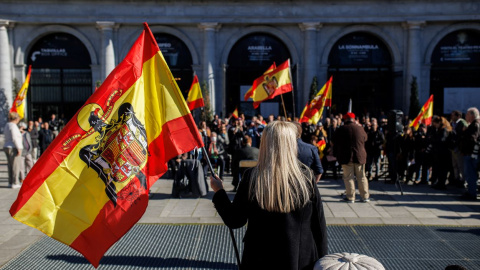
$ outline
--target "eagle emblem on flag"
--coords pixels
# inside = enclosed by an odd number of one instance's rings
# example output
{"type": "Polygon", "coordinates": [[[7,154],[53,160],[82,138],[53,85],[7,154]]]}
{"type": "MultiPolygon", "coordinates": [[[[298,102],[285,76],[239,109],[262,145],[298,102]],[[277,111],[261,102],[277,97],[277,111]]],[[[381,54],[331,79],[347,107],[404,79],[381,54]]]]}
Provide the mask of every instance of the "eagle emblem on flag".
{"type": "Polygon", "coordinates": [[[91,127],[98,135],[95,137],[96,143],[83,147],[80,151],[80,157],[89,167],[96,171],[101,179],[105,184],[105,190],[106,194],[116,207],[117,203],[117,188],[115,184],[127,183],[136,176],[140,183],[140,188],[147,189],[146,178],[142,170],[147,161],[148,153],[148,147],[146,131],[143,125],[136,117],[132,105],[128,103],[123,103],[118,110],[118,117],[109,123],[104,120],[100,114],[100,109],[98,108],[91,112],[88,121],[91,127]]]}
{"type": "Polygon", "coordinates": [[[278,86],[278,82],[276,77],[275,76],[271,76],[271,77],[267,75],[266,77],[265,75],[265,83],[263,83],[263,87],[269,97],[271,95],[274,93],[278,86]]]}

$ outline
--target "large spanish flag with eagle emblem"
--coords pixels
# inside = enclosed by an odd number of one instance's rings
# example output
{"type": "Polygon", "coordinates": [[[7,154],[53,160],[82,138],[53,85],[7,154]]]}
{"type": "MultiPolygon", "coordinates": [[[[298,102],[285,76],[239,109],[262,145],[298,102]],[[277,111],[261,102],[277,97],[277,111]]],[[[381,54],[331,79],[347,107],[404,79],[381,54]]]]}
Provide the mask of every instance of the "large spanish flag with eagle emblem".
{"type": "Polygon", "coordinates": [[[276,96],[289,92],[293,90],[290,68],[290,61],[289,59],[269,72],[264,74],[260,77],[255,80],[251,88],[251,92],[250,89],[245,96],[245,99],[252,98],[254,102],[253,105],[254,108],[258,108],[261,102],[266,101],[264,100],[272,99],[276,96]]]}
{"type": "Polygon", "coordinates": [[[149,188],[167,169],[167,161],[177,155],[202,146],[202,141],[186,103],[169,69],[146,22],[143,31],[125,58],[111,73],[102,85],[92,95],[46,150],[27,176],[16,200],[10,210],[10,214],[19,221],[36,228],[53,238],[81,252],[96,268],[105,252],[139,220],[147,208],[149,188]]]}
{"type": "Polygon", "coordinates": [[[25,114],[25,100],[27,93],[29,85],[31,74],[31,64],[28,68],[28,72],[25,80],[14,101],[10,110],[10,112],[16,112],[20,115],[20,119],[23,119],[25,114]]]}

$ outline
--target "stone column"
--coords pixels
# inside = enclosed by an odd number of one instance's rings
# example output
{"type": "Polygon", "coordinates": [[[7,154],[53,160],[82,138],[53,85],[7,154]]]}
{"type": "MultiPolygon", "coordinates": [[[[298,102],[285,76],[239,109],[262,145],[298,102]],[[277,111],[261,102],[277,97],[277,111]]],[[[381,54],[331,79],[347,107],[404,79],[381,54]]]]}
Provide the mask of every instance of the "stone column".
{"type": "Polygon", "coordinates": [[[419,87],[419,97],[421,92],[426,91],[426,89],[420,89],[420,86],[422,86],[422,78],[421,69],[423,58],[421,53],[422,43],[421,35],[423,26],[425,25],[425,21],[408,21],[402,25],[406,28],[408,32],[408,39],[406,71],[405,74],[406,74],[404,88],[404,95],[403,106],[404,113],[408,113],[409,108],[410,104],[410,84],[412,81],[412,76],[415,76],[417,79],[417,83],[419,87]]]}
{"type": "MultiPolygon", "coordinates": [[[[216,23],[201,23],[198,27],[204,31],[203,69],[203,79],[207,81],[208,88],[209,90],[211,111],[216,115],[216,105],[217,101],[215,93],[215,69],[214,67],[216,62],[215,55],[215,35],[216,31],[220,28],[220,24],[216,23]]],[[[220,100],[218,102],[221,107],[221,100],[222,94],[219,95],[220,100]]]]}
{"type": "Polygon", "coordinates": [[[115,26],[115,23],[110,21],[97,21],[96,24],[102,35],[101,40],[100,62],[101,68],[101,80],[103,81],[115,67],[115,55],[113,43],[113,30],[115,26]]]}
{"type": "MultiPolygon", "coordinates": [[[[303,58],[304,66],[303,64],[304,75],[304,79],[303,84],[304,86],[302,90],[303,94],[300,98],[300,104],[306,104],[309,98],[310,86],[312,82],[313,77],[317,75],[317,50],[316,46],[317,42],[317,32],[320,27],[322,27],[322,24],[317,22],[308,22],[299,24],[300,29],[304,32],[304,53],[303,58]]],[[[318,78],[320,82],[323,79],[318,78]]]]}
{"type": "Polygon", "coordinates": [[[0,90],[4,93],[0,93],[5,95],[9,108],[11,107],[13,99],[12,98],[12,75],[11,71],[12,69],[9,37],[7,29],[10,21],[0,20],[0,90]]]}

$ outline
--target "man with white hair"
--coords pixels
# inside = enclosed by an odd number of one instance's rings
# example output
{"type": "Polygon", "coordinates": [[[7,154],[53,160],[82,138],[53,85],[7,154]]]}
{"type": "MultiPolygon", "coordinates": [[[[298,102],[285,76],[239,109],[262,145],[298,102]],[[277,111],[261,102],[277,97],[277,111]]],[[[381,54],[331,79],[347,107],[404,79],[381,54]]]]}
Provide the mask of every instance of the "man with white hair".
{"type": "Polygon", "coordinates": [[[477,174],[478,157],[480,145],[480,115],[479,111],[476,107],[472,107],[467,110],[466,116],[466,120],[469,124],[462,136],[462,140],[460,142],[460,149],[463,155],[464,163],[464,177],[468,185],[467,192],[460,198],[467,200],[477,200],[477,188],[478,172],[477,174]]]}

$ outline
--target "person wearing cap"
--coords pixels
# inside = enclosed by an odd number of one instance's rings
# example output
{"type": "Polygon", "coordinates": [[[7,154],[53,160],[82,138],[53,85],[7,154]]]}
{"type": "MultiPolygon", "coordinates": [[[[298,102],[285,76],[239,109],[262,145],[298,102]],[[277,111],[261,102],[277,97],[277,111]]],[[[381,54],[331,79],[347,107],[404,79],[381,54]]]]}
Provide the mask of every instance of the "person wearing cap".
{"type": "Polygon", "coordinates": [[[23,146],[21,167],[20,176],[21,181],[22,183],[26,176],[33,166],[34,163],[32,154],[33,152],[33,144],[31,138],[30,133],[26,131],[27,127],[26,123],[22,122],[18,124],[20,132],[22,135],[23,146]]]}
{"type": "Polygon", "coordinates": [[[355,203],[355,189],[354,178],[356,176],[362,203],[370,201],[368,182],[365,173],[366,156],[365,143],[367,140],[367,135],[364,130],[363,127],[355,122],[355,115],[350,112],[344,115],[345,124],[336,130],[333,140],[334,154],[336,157],[343,170],[343,174],[346,190],[346,196],[344,200],[350,203],[355,203]]]}

